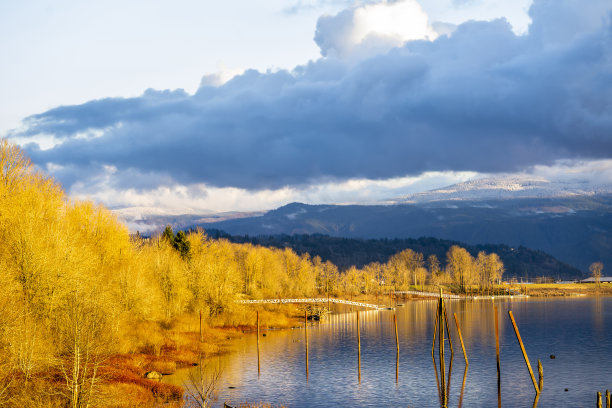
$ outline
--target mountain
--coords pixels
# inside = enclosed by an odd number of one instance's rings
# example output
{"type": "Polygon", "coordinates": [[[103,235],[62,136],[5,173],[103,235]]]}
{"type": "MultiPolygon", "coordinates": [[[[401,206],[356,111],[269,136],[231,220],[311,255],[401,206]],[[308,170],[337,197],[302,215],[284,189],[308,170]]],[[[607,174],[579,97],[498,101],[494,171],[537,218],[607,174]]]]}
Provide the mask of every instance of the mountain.
{"type": "Polygon", "coordinates": [[[540,199],[553,198],[590,197],[597,195],[612,195],[612,185],[602,183],[598,184],[586,179],[558,180],[552,180],[540,177],[525,175],[512,175],[510,176],[501,176],[478,179],[424,192],[409,195],[391,201],[397,203],[429,203],[443,201],[465,201],[500,200],[526,198],[540,199]]]}
{"type": "Polygon", "coordinates": [[[586,271],[591,262],[602,261],[606,265],[612,266],[612,193],[609,187],[582,182],[563,183],[534,178],[506,178],[478,180],[428,192],[399,198],[390,205],[312,205],[293,203],[257,216],[211,223],[197,223],[200,227],[220,229],[234,235],[322,234],[337,237],[369,239],[376,238],[409,238],[430,237],[463,242],[470,245],[485,244],[503,244],[513,247],[523,246],[543,251],[562,261],[586,271]]]}

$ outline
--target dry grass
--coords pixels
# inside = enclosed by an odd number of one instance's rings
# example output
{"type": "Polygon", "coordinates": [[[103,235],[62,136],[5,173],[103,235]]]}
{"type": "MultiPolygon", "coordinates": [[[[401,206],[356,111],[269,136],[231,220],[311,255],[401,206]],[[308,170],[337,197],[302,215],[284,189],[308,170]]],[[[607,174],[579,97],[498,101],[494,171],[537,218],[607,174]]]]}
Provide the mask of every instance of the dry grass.
{"type": "Polygon", "coordinates": [[[126,383],[113,383],[111,384],[105,384],[101,390],[105,397],[104,406],[110,408],[128,408],[151,407],[155,406],[157,402],[151,391],[136,384],[126,383]]]}
{"type": "Polygon", "coordinates": [[[13,407],[52,408],[60,408],[65,407],[67,402],[66,398],[56,392],[57,387],[57,383],[45,378],[33,378],[26,384],[20,379],[14,376],[13,383],[5,390],[7,398],[3,398],[0,404],[2,406],[13,407]]]}
{"type": "Polygon", "coordinates": [[[576,283],[558,284],[551,283],[547,284],[533,284],[512,286],[513,288],[522,290],[526,289],[528,295],[533,296],[551,297],[556,296],[570,296],[585,295],[589,296],[602,295],[607,296],[612,294],[612,284],[600,284],[599,286],[589,283],[585,284],[581,283],[576,283]]]}
{"type": "Polygon", "coordinates": [[[129,403],[134,395],[138,402],[146,399],[142,397],[144,391],[157,400],[161,400],[165,402],[179,400],[182,398],[184,391],[181,387],[143,378],[146,372],[151,371],[150,366],[160,363],[154,356],[142,355],[122,355],[115,356],[108,360],[106,366],[102,368],[100,374],[107,380],[107,386],[112,391],[112,386],[118,386],[122,385],[132,387],[136,386],[141,388],[134,393],[126,394],[126,403],[129,403]]]}
{"type": "MultiPolygon", "coordinates": [[[[107,381],[104,386],[104,392],[112,402],[105,406],[121,408],[144,407],[152,407],[161,402],[166,406],[180,406],[184,392],[184,388],[144,378],[145,372],[156,371],[166,375],[174,373],[177,368],[188,367],[197,362],[200,354],[207,356],[222,354],[232,350],[232,340],[256,329],[256,315],[258,310],[262,330],[269,328],[289,328],[299,326],[303,317],[303,308],[293,305],[264,305],[255,307],[240,307],[215,318],[204,318],[203,323],[203,343],[200,342],[200,323],[198,314],[185,314],[163,322],[147,321],[126,321],[119,327],[121,340],[118,346],[119,353],[106,361],[102,374],[107,381]]],[[[236,406],[244,408],[274,408],[269,404],[263,403],[251,404],[244,403],[236,406]]]]}
{"type": "MultiPolygon", "coordinates": [[[[107,360],[100,374],[106,379],[104,392],[112,402],[104,406],[120,407],[153,406],[160,402],[179,406],[184,392],[182,387],[144,378],[146,371],[156,371],[166,375],[174,373],[177,368],[188,367],[197,362],[200,354],[210,356],[231,351],[233,339],[243,335],[243,332],[255,329],[256,317],[256,308],[238,308],[235,313],[229,313],[215,319],[205,319],[202,336],[204,341],[200,344],[199,321],[199,314],[186,314],[163,322],[141,321],[124,322],[120,329],[122,339],[118,347],[120,353],[107,360]]],[[[301,312],[294,306],[287,305],[259,308],[261,328],[285,328],[297,326],[301,312]]],[[[246,405],[242,403],[241,407],[272,407],[265,404],[246,405]]]]}
{"type": "Polygon", "coordinates": [[[164,335],[164,331],[158,322],[137,320],[127,320],[120,323],[118,336],[119,342],[117,346],[119,353],[126,354],[144,352],[148,354],[159,354],[163,345],[165,340],[164,335]]]}
{"type": "Polygon", "coordinates": [[[137,386],[149,391],[155,398],[165,401],[180,400],[182,397],[184,390],[180,387],[155,380],[151,380],[144,378],[144,373],[135,373],[135,370],[126,365],[120,368],[108,367],[103,370],[102,373],[110,384],[123,384],[137,386]]]}
{"type": "Polygon", "coordinates": [[[176,371],[177,367],[177,362],[171,359],[167,358],[159,358],[152,361],[146,365],[147,371],[155,371],[160,373],[164,375],[168,375],[172,374],[176,371]]]}
{"type": "Polygon", "coordinates": [[[257,311],[259,311],[260,327],[265,328],[290,328],[299,325],[300,319],[303,315],[302,309],[298,306],[290,304],[270,304],[266,305],[243,305],[237,308],[230,313],[226,313],[210,320],[210,326],[225,329],[235,329],[241,331],[248,331],[255,329],[257,311]]]}
{"type": "MultiPolygon", "coordinates": [[[[525,293],[531,296],[537,297],[576,296],[594,296],[599,295],[608,296],[612,296],[612,284],[602,283],[598,286],[594,284],[574,283],[566,283],[562,284],[550,283],[543,283],[539,284],[514,284],[509,287],[516,293],[525,293]]],[[[375,303],[382,304],[389,303],[389,293],[376,295],[377,294],[362,294],[351,297],[349,296],[344,298],[369,303],[375,303]]],[[[485,290],[481,292],[479,288],[475,286],[467,289],[468,294],[501,295],[506,294],[507,285],[498,285],[488,291],[485,290]]],[[[444,293],[465,293],[456,285],[443,285],[444,293]]],[[[438,287],[429,286],[425,285],[424,290],[430,292],[438,292],[438,287]]],[[[420,288],[411,287],[410,290],[420,290],[420,288]]]]}

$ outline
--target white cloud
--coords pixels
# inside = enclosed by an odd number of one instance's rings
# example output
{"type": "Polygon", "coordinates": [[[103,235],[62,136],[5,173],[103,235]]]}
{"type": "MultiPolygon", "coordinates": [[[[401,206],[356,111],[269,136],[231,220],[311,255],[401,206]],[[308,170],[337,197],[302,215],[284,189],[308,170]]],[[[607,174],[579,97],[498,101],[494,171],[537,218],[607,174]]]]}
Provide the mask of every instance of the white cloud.
{"type": "Polygon", "coordinates": [[[244,69],[231,69],[226,67],[223,63],[219,63],[217,67],[217,71],[211,74],[207,74],[202,77],[200,84],[200,88],[204,86],[220,86],[232,79],[236,76],[244,73],[244,69]]]}
{"type": "Polygon", "coordinates": [[[588,161],[580,160],[559,160],[554,165],[548,166],[536,165],[527,173],[546,178],[552,181],[558,181],[572,183],[580,183],[587,184],[593,187],[604,186],[612,187],[612,159],[606,159],[602,160],[592,160],[588,161]]]}
{"type": "Polygon", "coordinates": [[[513,30],[518,36],[527,33],[529,25],[531,21],[528,12],[533,0],[426,0],[421,2],[424,9],[428,14],[431,22],[439,22],[450,23],[454,25],[459,25],[468,21],[490,21],[501,18],[506,19],[511,25],[513,30]]]}
{"type": "Polygon", "coordinates": [[[387,51],[392,48],[402,46],[406,41],[419,40],[434,40],[438,35],[429,24],[428,17],[418,2],[414,0],[401,0],[393,2],[387,1],[346,10],[334,16],[323,16],[318,20],[315,40],[321,49],[322,56],[336,56],[344,58],[364,57],[387,51]]]}
{"type": "Polygon", "coordinates": [[[92,199],[115,209],[123,209],[122,212],[131,214],[141,212],[161,214],[208,214],[231,211],[242,211],[246,212],[267,210],[281,206],[289,202],[303,202],[311,204],[321,204],[338,203],[342,204],[359,203],[379,203],[395,197],[465,181],[478,175],[473,172],[428,172],[419,176],[394,178],[385,180],[352,179],[341,182],[326,182],[301,188],[290,187],[252,191],[230,187],[221,188],[211,187],[204,184],[178,185],[148,189],[129,189],[113,188],[103,181],[97,185],[78,183],[71,188],[70,195],[80,199],[92,199]]]}

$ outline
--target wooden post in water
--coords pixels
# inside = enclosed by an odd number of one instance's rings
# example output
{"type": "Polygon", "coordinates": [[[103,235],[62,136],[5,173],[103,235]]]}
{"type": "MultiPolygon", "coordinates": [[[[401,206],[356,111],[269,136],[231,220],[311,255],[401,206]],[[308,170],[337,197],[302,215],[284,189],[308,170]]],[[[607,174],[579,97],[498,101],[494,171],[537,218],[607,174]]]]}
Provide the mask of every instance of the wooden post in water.
{"type": "Polygon", "coordinates": [[[394,315],[394,323],[395,329],[396,349],[396,383],[398,382],[399,378],[399,340],[398,336],[397,317],[395,312],[394,315]]]}
{"type": "Polygon", "coordinates": [[[444,317],[446,328],[449,343],[449,347],[451,352],[451,360],[454,356],[454,351],[452,343],[452,339],[450,333],[450,327],[448,321],[445,305],[443,299],[442,301],[442,305],[444,317]]]}
{"type": "Polygon", "coordinates": [[[397,318],[396,313],[394,313],[394,323],[395,331],[396,347],[397,353],[399,356],[399,340],[398,335],[397,318]]]}
{"type": "Polygon", "coordinates": [[[308,334],[308,330],[307,311],[305,311],[304,321],[305,325],[305,344],[306,350],[305,348],[306,355],[305,353],[306,363],[306,375],[308,380],[309,372],[309,355],[308,334]]]}
{"type": "Polygon", "coordinates": [[[454,313],[454,317],[456,324],[461,345],[463,353],[466,366],[470,364],[469,363],[467,357],[463,339],[462,336],[456,313],[454,313]]]}
{"type": "Polygon", "coordinates": [[[442,394],[442,406],[445,407],[447,406],[447,402],[445,376],[444,344],[444,317],[443,312],[444,307],[443,300],[442,290],[440,287],[440,296],[438,308],[439,336],[439,349],[440,369],[441,387],[440,387],[442,394]]]}
{"type": "Polygon", "coordinates": [[[611,395],[609,390],[606,390],[606,408],[612,408],[612,404],[611,395]]]}
{"type": "Polygon", "coordinates": [[[396,385],[399,381],[399,351],[396,355],[396,385]]]}
{"type": "Polygon", "coordinates": [[[597,408],[602,408],[602,397],[601,392],[597,392],[597,408]]]}
{"type": "Polygon", "coordinates": [[[539,392],[541,392],[543,388],[544,379],[543,378],[543,367],[541,362],[538,358],[538,366],[539,380],[538,384],[539,392]]]}
{"type": "Polygon", "coordinates": [[[258,370],[258,377],[260,374],[260,332],[259,315],[259,311],[257,311],[257,317],[256,321],[257,331],[257,352],[258,370]]]}
{"type": "Polygon", "coordinates": [[[465,387],[467,375],[468,367],[467,361],[466,363],[462,384],[460,396],[458,406],[458,408],[462,408],[462,405],[465,387]]]}
{"type": "Polygon", "coordinates": [[[536,393],[539,393],[540,391],[534,375],[526,352],[523,343],[517,326],[513,315],[512,311],[508,311],[518,341],[523,354],[524,359],[531,377],[536,393]]]}
{"type": "Polygon", "coordinates": [[[436,315],[435,319],[434,328],[433,338],[431,354],[432,354],[432,358],[436,359],[435,358],[434,350],[435,351],[436,336],[438,325],[438,321],[439,315],[438,317],[438,313],[436,310],[436,315]]]}
{"type": "Polygon", "coordinates": [[[361,352],[360,333],[359,312],[358,310],[357,313],[356,317],[357,323],[357,329],[358,349],[358,380],[360,384],[361,376],[361,352]]]}
{"type": "Polygon", "coordinates": [[[440,389],[440,383],[438,374],[438,370],[436,366],[435,359],[434,355],[432,353],[432,361],[436,378],[436,382],[438,391],[438,394],[441,406],[442,406],[442,393],[440,389]]]}
{"type": "Polygon", "coordinates": [[[454,359],[452,355],[451,356],[449,363],[449,368],[447,380],[446,391],[446,400],[448,404],[448,399],[450,395],[450,391],[452,374],[453,361],[454,359]]]}
{"type": "Polygon", "coordinates": [[[497,308],[498,307],[494,306],[494,313],[495,331],[496,349],[497,369],[497,373],[498,395],[498,407],[501,408],[501,388],[500,365],[500,357],[499,344],[498,321],[498,313],[497,308]]]}
{"type": "Polygon", "coordinates": [[[541,394],[540,393],[536,393],[532,407],[533,408],[537,408],[537,407],[539,400],[541,394]]]}

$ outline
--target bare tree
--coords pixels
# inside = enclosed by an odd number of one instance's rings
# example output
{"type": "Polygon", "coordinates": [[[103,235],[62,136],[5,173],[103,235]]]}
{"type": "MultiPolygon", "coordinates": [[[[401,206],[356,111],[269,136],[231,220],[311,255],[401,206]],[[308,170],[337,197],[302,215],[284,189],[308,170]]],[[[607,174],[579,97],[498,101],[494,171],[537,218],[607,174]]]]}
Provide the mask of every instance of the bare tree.
{"type": "Polygon", "coordinates": [[[212,406],[212,404],[217,398],[216,392],[221,378],[221,370],[218,368],[212,370],[207,370],[206,364],[203,365],[203,359],[201,354],[199,358],[198,370],[189,370],[189,379],[184,385],[187,392],[187,397],[186,406],[190,407],[205,408],[212,406]]]}
{"type": "Polygon", "coordinates": [[[602,277],[603,263],[601,262],[593,262],[589,267],[590,273],[591,271],[592,276],[595,280],[595,282],[599,288],[600,283],[601,275],[602,277]]]}
{"type": "Polygon", "coordinates": [[[58,316],[55,327],[55,335],[58,348],[58,367],[65,381],[65,386],[61,393],[68,399],[70,408],[86,408],[94,405],[98,397],[100,377],[98,370],[108,355],[110,336],[104,311],[96,304],[75,291],[68,299],[58,316]]]}

